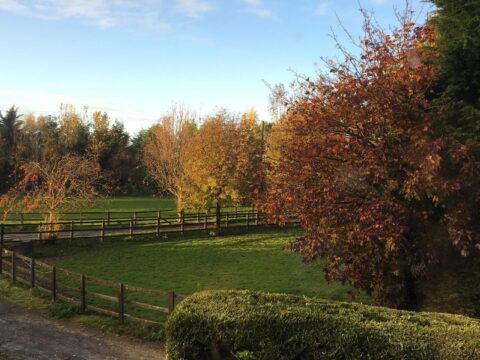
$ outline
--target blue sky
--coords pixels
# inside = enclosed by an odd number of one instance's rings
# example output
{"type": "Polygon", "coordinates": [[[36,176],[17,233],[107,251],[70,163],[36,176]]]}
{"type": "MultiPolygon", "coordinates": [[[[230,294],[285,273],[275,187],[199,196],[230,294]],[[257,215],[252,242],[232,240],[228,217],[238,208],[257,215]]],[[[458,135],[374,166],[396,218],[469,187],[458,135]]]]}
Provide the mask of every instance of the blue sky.
{"type": "MultiPolygon", "coordinates": [[[[55,114],[61,104],[72,104],[79,108],[88,105],[90,111],[101,110],[124,122],[128,130],[133,133],[152,124],[175,103],[182,103],[202,116],[224,107],[234,112],[243,112],[252,107],[256,108],[262,119],[269,120],[268,105],[269,90],[262,81],[272,84],[281,82],[288,84],[294,77],[290,69],[303,74],[313,74],[320,56],[331,57],[338,55],[330,35],[332,29],[340,34],[337,16],[351,33],[357,36],[362,32],[358,0],[106,0],[0,0],[0,40],[2,51],[0,58],[0,110],[15,104],[24,112],[55,114]]],[[[395,24],[394,8],[403,8],[406,0],[360,0],[362,6],[374,12],[377,19],[383,24],[395,24]]],[[[419,22],[424,20],[428,7],[420,0],[412,0],[412,6],[419,14],[419,22]]]]}

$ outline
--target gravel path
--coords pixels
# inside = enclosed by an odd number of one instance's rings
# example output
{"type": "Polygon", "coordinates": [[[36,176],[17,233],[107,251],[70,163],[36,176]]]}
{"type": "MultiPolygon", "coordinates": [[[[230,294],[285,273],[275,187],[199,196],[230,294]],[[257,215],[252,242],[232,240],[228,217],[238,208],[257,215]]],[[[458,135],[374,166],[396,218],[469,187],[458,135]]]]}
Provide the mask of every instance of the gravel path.
{"type": "Polygon", "coordinates": [[[59,359],[64,360],[143,360],[164,359],[162,346],[157,343],[145,343],[129,338],[103,334],[103,333],[72,324],[62,322],[47,318],[35,312],[13,306],[0,301],[0,359],[6,358],[10,360],[55,360],[59,359]]]}

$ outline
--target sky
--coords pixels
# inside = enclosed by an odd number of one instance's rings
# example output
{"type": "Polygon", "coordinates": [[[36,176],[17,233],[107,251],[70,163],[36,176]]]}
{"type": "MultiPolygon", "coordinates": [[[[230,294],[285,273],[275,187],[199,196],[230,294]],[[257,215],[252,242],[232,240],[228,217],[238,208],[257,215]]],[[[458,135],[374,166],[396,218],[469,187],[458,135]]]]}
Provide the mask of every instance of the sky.
{"type": "MultiPolygon", "coordinates": [[[[339,22],[355,37],[360,36],[362,20],[359,11],[360,6],[373,11],[377,20],[385,26],[396,23],[395,9],[404,9],[405,0],[41,0],[0,0],[0,111],[14,104],[20,108],[21,113],[56,114],[61,104],[72,104],[80,111],[87,105],[89,111],[106,111],[114,119],[121,120],[132,134],[153,124],[175,104],[181,104],[203,117],[223,108],[238,114],[254,107],[262,120],[269,120],[269,87],[264,84],[291,83],[295,73],[313,75],[321,57],[334,57],[339,54],[330,35],[334,32],[349,46],[339,22]]],[[[411,0],[419,22],[423,22],[430,7],[421,0],[411,0]]]]}

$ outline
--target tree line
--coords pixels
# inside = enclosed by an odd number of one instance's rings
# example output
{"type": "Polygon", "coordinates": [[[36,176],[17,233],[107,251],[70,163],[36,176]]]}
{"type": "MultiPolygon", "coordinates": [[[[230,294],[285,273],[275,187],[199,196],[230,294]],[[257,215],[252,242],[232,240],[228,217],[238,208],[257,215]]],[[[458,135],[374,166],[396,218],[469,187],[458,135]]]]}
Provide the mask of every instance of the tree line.
{"type": "Polygon", "coordinates": [[[261,173],[266,128],[259,120],[254,109],[242,115],[235,115],[223,110],[201,119],[192,112],[181,106],[175,106],[155,124],[132,138],[125,130],[121,122],[111,121],[107,113],[95,112],[90,114],[86,111],[79,113],[71,106],[62,106],[58,116],[36,116],[32,114],[20,115],[16,106],[0,114],[0,193],[6,194],[3,206],[16,207],[41,208],[52,214],[60,208],[82,203],[80,196],[71,196],[73,188],[68,191],[64,189],[63,202],[58,202],[58,190],[71,184],[77,168],[79,178],[83,176],[80,170],[89,168],[97,170],[88,174],[88,180],[77,194],[91,194],[96,196],[122,194],[154,194],[174,196],[179,210],[183,208],[208,209],[217,203],[228,205],[251,205],[258,197],[262,186],[261,173]],[[63,182],[52,181],[54,172],[58,178],[71,179],[63,182]],[[30,197],[24,195],[35,188],[37,189],[36,196],[30,197]],[[57,200],[44,201],[49,195],[57,200]]]}
{"type": "Polygon", "coordinates": [[[142,164],[142,150],[147,132],[142,132],[132,138],[126,131],[123,124],[117,121],[112,122],[107,113],[97,112],[89,115],[86,110],[82,113],[77,112],[73,106],[61,106],[59,115],[37,116],[31,114],[21,115],[15,106],[0,114],[0,193],[5,193],[22,178],[22,165],[31,162],[42,164],[50,162],[67,155],[77,155],[81,157],[95,158],[101,171],[103,182],[110,185],[109,191],[114,194],[129,193],[147,193],[153,191],[144,181],[144,168],[142,164]]]}

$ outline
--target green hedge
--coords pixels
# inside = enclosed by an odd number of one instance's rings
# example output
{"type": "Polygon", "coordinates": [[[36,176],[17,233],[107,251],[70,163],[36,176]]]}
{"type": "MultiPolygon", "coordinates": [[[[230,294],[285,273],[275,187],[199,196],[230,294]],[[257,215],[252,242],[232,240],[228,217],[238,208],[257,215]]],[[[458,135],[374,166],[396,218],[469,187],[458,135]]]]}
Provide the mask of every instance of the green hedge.
{"type": "Polygon", "coordinates": [[[403,359],[407,360],[422,359],[480,359],[480,321],[462,316],[437,313],[414,313],[352,303],[331,302],[319,299],[279,294],[270,294],[251,292],[211,291],[198,293],[188,298],[178,306],[167,322],[167,351],[169,359],[354,359],[403,359]]]}

